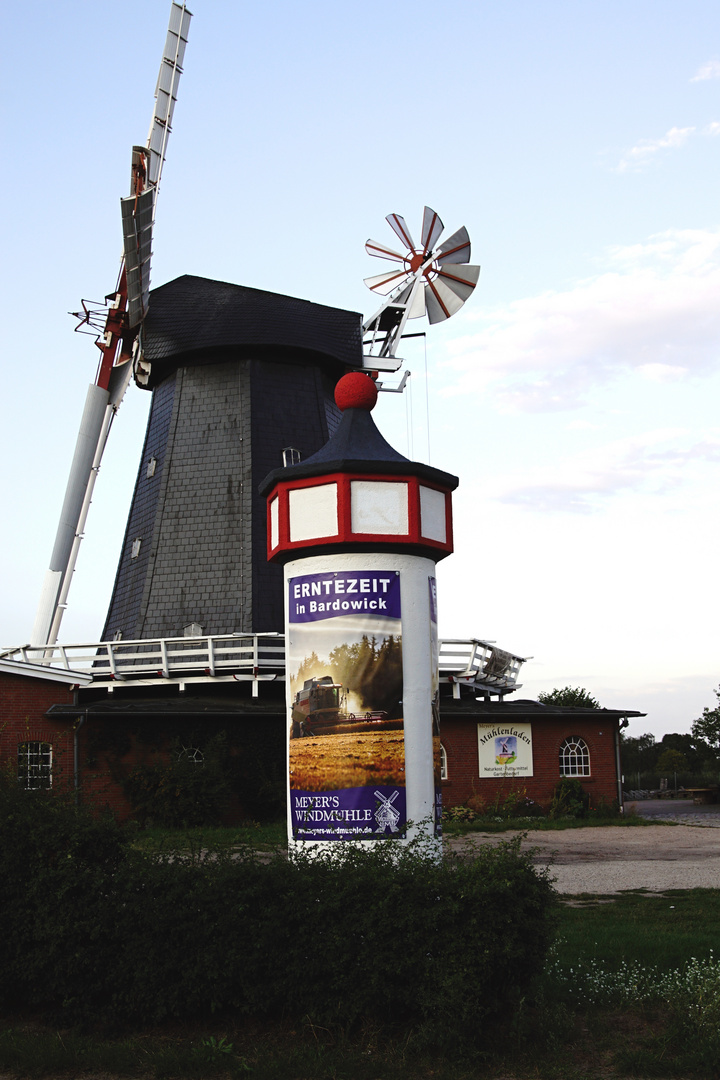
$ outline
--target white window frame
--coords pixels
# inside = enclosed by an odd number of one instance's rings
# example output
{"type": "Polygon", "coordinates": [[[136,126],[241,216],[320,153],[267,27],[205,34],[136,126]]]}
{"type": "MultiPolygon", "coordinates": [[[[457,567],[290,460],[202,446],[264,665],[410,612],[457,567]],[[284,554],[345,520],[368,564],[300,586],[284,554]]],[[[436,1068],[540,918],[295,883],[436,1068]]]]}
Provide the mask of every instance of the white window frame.
{"type": "Polygon", "coordinates": [[[440,780],[448,780],[448,761],[446,749],[442,743],[440,743],[440,780]]]}
{"type": "Polygon", "coordinates": [[[177,761],[180,762],[186,760],[192,764],[204,766],[204,754],[198,747],[185,747],[183,746],[177,755],[177,761]]]}
{"type": "Polygon", "coordinates": [[[589,748],[585,740],[578,736],[569,736],[562,741],[559,750],[559,764],[560,776],[567,777],[582,777],[591,775],[591,765],[589,748]]]}
{"type": "Polygon", "coordinates": [[[51,743],[40,740],[29,740],[18,745],[17,752],[18,783],[26,790],[40,790],[52,787],[52,765],[53,751],[51,743]]]}

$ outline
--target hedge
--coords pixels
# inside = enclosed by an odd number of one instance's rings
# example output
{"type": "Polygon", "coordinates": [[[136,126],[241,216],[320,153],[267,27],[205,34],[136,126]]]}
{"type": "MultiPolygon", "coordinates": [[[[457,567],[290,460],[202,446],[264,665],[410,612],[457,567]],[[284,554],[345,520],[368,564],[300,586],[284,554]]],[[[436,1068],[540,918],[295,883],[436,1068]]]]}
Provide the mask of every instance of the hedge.
{"type": "Polygon", "coordinates": [[[516,841],[482,849],[476,858],[437,864],[410,850],[399,852],[392,841],[379,842],[370,852],[343,845],[335,857],[289,860],[281,853],[264,859],[249,851],[192,858],[151,858],[131,850],[113,820],[100,819],[49,793],[20,791],[8,781],[0,784],[0,901],[4,932],[0,939],[0,1004],[7,1008],[29,1005],[65,1023],[116,1028],[225,1013],[308,1018],[319,1023],[350,1022],[369,1017],[385,1022],[431,1022],[457,1034],[506,1020],[542,967],[553,934],[555,897],[545,874],[536,872],[516,841]]]}

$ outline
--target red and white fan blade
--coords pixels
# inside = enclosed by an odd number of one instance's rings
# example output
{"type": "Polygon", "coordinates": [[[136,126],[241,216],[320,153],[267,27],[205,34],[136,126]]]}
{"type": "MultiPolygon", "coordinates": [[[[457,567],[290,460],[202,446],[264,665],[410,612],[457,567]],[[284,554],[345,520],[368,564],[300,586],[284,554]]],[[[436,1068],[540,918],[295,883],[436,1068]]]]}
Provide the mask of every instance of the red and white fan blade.
{"type": "Polygon", "coordinates": [[[405,304],[410,302],[407,318],[412,319],[423,317],[426,314],[425,291],[423,284],[419,284],[412,294],[415,283],[415,279],[401,293],[394,302],[398,304],[405,304]]]}
{"type": "Polygon", "coordinates": [[[448,263],[459,264],[468,262],[471,255],[471,248],[469,236],[466,227],[462,227],[440,246],[436,255],[437,262],[441,265],[448,263]]]}
{"type": "Polygon", "coordinates": [[[427,206],[424,209],[421,242],[425,253],[430,253],[434,247],[444,228],[443,223],[436,212],[427,206]]]}
{"type": "Polygon", "coordinates": [[[464,301],[458,297],[439,277],[425,285],[425,297],[426,309],[429,321],[432,324],[443,321],[455,314],[463,305],[464,301]]]}
{"type": "Polygon", "coordinates": [[[365,249],[369,255],[403,263],[405,256],[376,241],[370,239],[366,242],[365,249]]]}
{"type": "Polygon", "coordinates": [[[477,284],[481,267],[465,264],[453,265],[451,269],[441,269],[436,279],[441,281],[464,302],[469,298],[477,284]]]}
{"type": "Polygon", "coordinates": [[[364,279],[365,285],[370,289],[385,296],[402,283],[404,279],[407,279],[407,272],[401,268],[395,271],[369,277],[364,279]]]}
{"type": "Polygon", "coordinates": [[[414,251],[415,247],[412,237],[404,220],[399,214],[389,214],[386,219],[395,232],[410,252],[414,251]]]}

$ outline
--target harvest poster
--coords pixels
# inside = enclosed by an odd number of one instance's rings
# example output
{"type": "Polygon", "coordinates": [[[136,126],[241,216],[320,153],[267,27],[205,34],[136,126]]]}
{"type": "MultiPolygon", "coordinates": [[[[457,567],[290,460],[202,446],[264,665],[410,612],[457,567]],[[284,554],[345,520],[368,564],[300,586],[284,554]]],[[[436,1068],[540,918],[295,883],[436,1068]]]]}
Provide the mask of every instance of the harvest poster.
{"type": "Polygon", "coordinates": [[[289,744],[290,808],[293,838],[309,840],[337,840],[403,836],[406,824],[400,572],[371,570],[316,573],[289,579],[287,665],[289,688],[289,744]]]}

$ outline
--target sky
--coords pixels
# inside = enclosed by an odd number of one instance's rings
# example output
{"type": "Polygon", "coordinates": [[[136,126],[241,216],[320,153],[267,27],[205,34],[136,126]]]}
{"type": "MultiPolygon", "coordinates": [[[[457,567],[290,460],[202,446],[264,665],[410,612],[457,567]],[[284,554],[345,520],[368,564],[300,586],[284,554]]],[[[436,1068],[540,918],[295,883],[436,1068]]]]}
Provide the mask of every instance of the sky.
{"type": "MultiPolygon", "coordinates": [[[[383,394],[373,416],[396,449],[461,477],[454,501],[456,553],[438,566],[440,635],[483,638],[524,657],[519,698],[566,685],[586,687],[604,706],[643,711],[628,733],[688,731],[720,683],[717,552],[720,452],[720,210],[720,8],[709,0],[576,0],[416,3],[196,0],[157,211],[151,284],[192,273],[371,314],[379,305],[362,280],[389,267],[364,252],[367,238],[395,245],[385,214],[400,213],[417,235],[425,204],[438,211],[449,234],[465,224],[481,271],[478,287],[460,312],[442,325],[409,324],[428,333],[402,346],[410,387],[404,395],[383,394]]],[[[115,289],[121,245],[119,197],[128,193],[131,145],[145,143],[170,6],[168,0],[26,2],[7,11],[0,48],[3,112],[2,392],[0,402],[4,527],[0,533],[0,646],[27,643],[52,546],[86,392],[100,356],[91,338],[75,334],[69,312],[115,289]]],[[[132,385],[113,425],[60,635],[62,642],[97,641],[108,605],[142,444],[150,396],[132,385]]]]}

